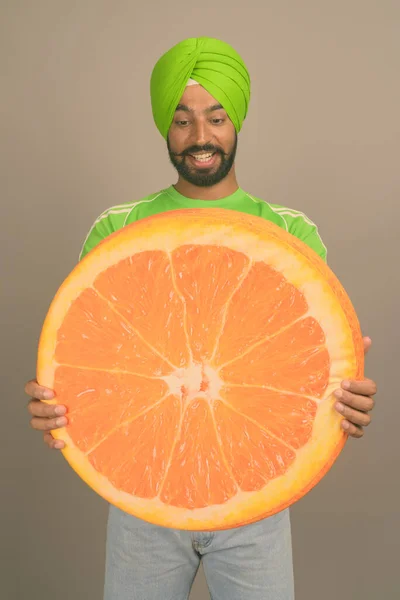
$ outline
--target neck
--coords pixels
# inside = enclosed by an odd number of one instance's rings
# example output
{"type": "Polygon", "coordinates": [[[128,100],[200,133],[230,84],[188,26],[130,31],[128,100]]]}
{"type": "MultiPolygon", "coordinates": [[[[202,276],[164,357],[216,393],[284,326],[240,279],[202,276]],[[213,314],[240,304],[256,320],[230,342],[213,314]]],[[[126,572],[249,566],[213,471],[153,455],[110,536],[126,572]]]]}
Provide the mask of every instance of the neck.
{"type": "Polygon", "coordinates": [[[234,165],[226,178],[214,186],[208,187],[199,187],[194,185],[179,177],[178,181],[174,186],[177,191],[184,196],[191,199],[208,200],[219,200],[231,195],[237,191],[239,187],[235,172],[235,168],[234,165]]]}

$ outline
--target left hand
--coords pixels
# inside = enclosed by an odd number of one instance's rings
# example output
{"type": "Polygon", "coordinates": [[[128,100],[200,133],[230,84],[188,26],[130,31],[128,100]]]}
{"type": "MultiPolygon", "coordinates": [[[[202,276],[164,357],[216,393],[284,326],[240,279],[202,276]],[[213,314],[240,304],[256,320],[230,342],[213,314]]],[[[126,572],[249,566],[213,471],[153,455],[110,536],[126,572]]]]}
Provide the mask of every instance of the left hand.
{"type": "MultiPolygon", "coordinates": [[[[375,403],[372,397],[376,394],[377,390],[376,382],[366,379],[363,381],[342,381],[341,388],[334,393],[337,399],[335,406],[336,410],[345,418],[340,425],[348,435],[355,438],[361,438],[364,434],[364,428],[370,424],[371,420],[369,413],[373,408],[375,403]]],[[[370,349],[372,342],[370,338],[364,336],[364,355],[370,349]]]]}

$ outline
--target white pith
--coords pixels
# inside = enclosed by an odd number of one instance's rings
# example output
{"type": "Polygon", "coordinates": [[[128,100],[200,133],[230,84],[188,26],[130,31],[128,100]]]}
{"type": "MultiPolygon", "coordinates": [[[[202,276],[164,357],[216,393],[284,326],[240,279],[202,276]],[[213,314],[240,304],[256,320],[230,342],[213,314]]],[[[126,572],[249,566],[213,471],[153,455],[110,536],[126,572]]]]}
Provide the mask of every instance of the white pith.
{"type": "Polygon", "coordinates": [[[206,364],[192,363],[189,367],[178,369],[171,374],[162,378],[168,384],[170,393],[183,399],[187,403],[196,398],[205,398],[210,401],[214,399],[218,398],[220,390],[223,384],[216,371],[206,364]]]}

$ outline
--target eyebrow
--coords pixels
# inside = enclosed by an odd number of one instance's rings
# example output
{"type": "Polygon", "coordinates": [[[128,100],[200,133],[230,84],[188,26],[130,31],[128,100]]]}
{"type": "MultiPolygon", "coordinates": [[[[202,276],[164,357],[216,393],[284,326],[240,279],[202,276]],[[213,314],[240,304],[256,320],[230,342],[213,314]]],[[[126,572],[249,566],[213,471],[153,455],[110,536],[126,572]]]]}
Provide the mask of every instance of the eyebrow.
{"type": "MultiPolygon", "coordinates": [[[[186,105],[182,104],[179,104],[176,109],[176,112],[181,111],[189,113],[193,113],[195,111],[194,110],[186,105]]],[[[220,104],[216,104],[211,106],[204,110],[205,113],[209,113],[214,112],[214,111],[223,109],[223,106],[220,104]]]]}

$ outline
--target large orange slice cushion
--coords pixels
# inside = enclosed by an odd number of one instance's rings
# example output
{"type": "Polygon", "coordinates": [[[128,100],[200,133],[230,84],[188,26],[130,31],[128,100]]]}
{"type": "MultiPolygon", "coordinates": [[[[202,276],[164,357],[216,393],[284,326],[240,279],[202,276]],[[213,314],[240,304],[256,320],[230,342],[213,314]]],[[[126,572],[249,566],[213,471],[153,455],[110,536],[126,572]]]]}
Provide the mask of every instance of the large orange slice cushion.
{"type": "Polygon", "coordinates": [[[57,402],[67,405],[69,424],[52,435],[66,442],[65,458],[86,483],[109,502],[134,515],[160,525],[184,529],[211,530],[240,526],[273,514],[297,501],[325,475],[345,444],[346,435],[341,429],[332,394],[343,378],[363,378],[363,346],[358,320],[348,297],[335,275],[313,251],[293,236],[261,218],[221,209],[191,209],[172,211],[134,223],[106,238],[76,266],[56,294],[45,320],[39,345],[37,377],[40,384],[55,389],[57,402]]]}

